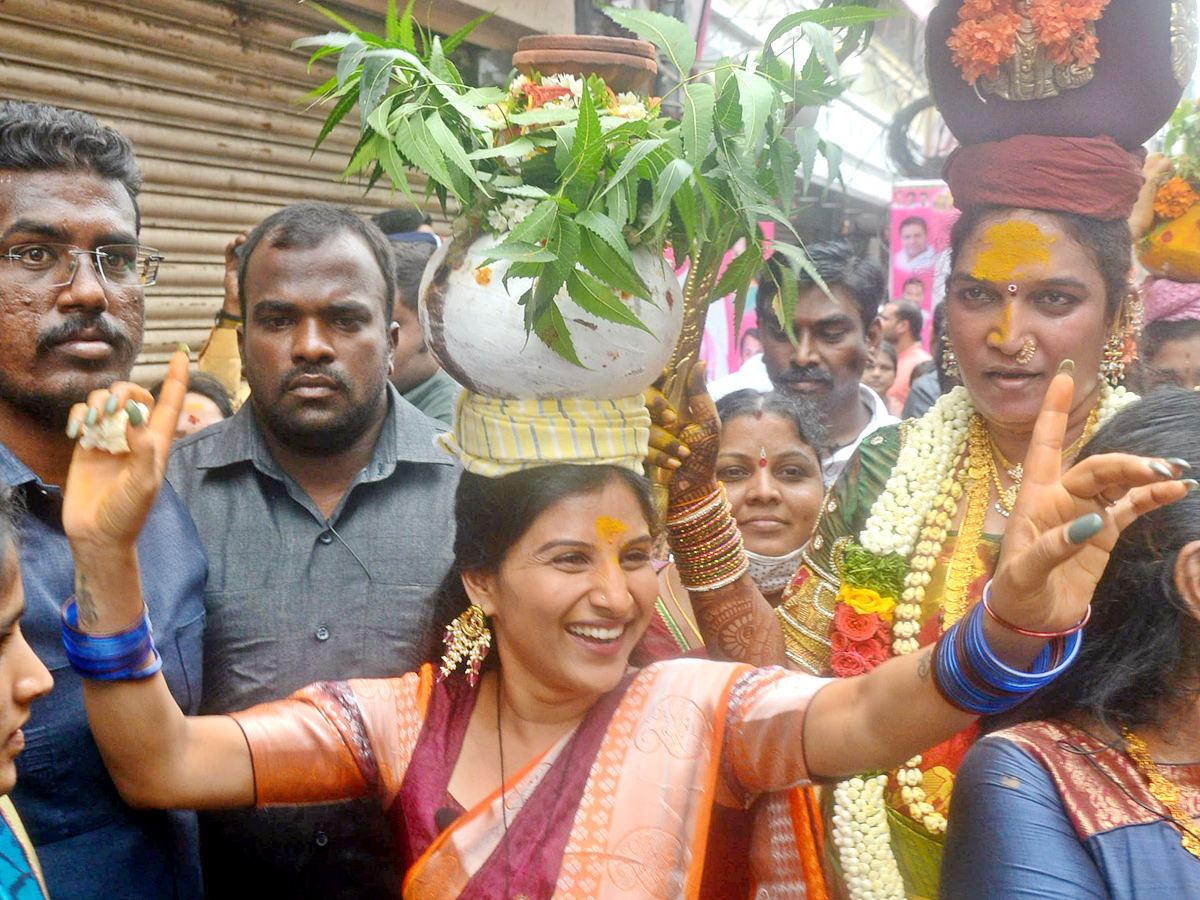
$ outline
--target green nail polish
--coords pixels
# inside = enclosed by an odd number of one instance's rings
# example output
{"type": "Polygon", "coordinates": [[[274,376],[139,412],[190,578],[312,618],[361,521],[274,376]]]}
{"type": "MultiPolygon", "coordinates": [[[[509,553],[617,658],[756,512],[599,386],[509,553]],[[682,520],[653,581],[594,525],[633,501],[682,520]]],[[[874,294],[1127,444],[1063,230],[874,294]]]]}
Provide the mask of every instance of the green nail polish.
{"type": "Polygon", "coordinates": [[[98,411],[94,408],[89,408],[85,416],[84,425],[91,426],[96,424],[98,417],[98,411]]]}
{"type": "Polygon", "coordinates": [[[109,415],[115,412],[118,406],[118,398],[114,395],[110,395],[105,405],[104,410],[105,415],[109,415]]]}
{"type": "Polygon", "coordinates": [[[182,352],[190,356],[190,349],[187,343],[181,342],[177,345],[176,352],[182,352]]]}
{"type": "Polygon", "coordinates": [[[1186,485],[1189,493],[1193,493],[1200,490],[1200,482],[1194,479],[1185,479],[1181,482],[1186,485]]]}
{"type": "Polygon", "coordinates": [[[1058,370],[1058,374],[1065,373],[1073,376],[1075,372],[1075,362],[1071,359],[1068,358],[1061,361],[1058,370]]]}
{"type": "Polygon", "coordinates": [[[1161,477],[1165,479],[1174,479],[1175,477],[1174,473],[1166,466],[1162,463],[1156,460],[1149,462],[1149,468],[1161,477]]]}
{"type": "Polygon", "coordinates": [[[1185,471],[1190,471],[1192,467],[1186,460],[1179,458],[1167,458],[1166,462],[1171,465],[1176,466],[1185,471]]]}
{"type": "Polygon", "coordinates": [[[1091,513],[1078,518],[1071,523],[1067,531],[1068,540],[1073,544],[1080,544],[1089,539],[1100,531],[1103,526],[1103,519],[1099,514],[1091,513]]]}
{"type": "Polygon", "coordinates": [[[140,426],[144,421],[141,409],[135,401],[130,400],[126,402],[125,409],[128,415],[130,423],[135,426],[140,426]]]}
{"type": "Polygon", "coordinates": [[[71,420],[68,424],[66,431],[67,437],[72,440],[76,439],[79,433],[80,427],[78,420],[71,420]]]}

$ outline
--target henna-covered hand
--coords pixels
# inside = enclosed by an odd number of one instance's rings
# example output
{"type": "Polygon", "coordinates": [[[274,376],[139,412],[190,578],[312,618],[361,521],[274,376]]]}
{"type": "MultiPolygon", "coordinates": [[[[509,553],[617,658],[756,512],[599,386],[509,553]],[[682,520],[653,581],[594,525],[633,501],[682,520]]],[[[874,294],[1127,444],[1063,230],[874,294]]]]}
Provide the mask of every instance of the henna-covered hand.
{"type": "Polygon", "coordinates": [[[674,508],[690,503],[711,493],[716,487],[715,468],[719,449],[721,429],[714,402],[706,389],[704,367],[698,363],[689,372],[685,396],[688,413],[687,420],[681,419],[664,396],[655,387],[647,390],[647,403],[652,419],[650,463],[669,470],[669,507],[674,508]]]}
{"type": "Polygon", "coordinates": [[[695,592],[690,595],[698,626],[711,658],[748,663],[755,666],[787,665],[782,629],[778,618],[748,574],[732,584],[712,591],[695,592]]]}

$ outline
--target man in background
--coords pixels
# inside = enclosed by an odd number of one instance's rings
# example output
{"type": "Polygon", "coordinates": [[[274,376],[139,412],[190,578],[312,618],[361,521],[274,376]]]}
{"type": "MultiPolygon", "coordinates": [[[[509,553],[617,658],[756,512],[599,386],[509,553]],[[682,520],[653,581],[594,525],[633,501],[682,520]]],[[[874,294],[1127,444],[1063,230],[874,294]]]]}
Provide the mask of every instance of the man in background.
{"type": "Polygon", "coordinates": [[[896,351],[895,378],[886,395],[889,412],[897,416],[903,407],[911,386],[912,370],[920,363],[932,359],[920,343],[924,320],[921,310],[912,302],[897,300],[885,304],[881,313],[882,333],[884,340],[891,342],[896,351]]]}
{"type": "MultiPolygon", "coordinates": [[[[248,234],[239,255],[237,287],[243,324],[237,331],[249,398],[235,416],[175,443],[166,472],[193,516],[210,560],[202,713],[222,713],[281,698],[310,682],[403,674],[429,658],[438,638],[432,597],[453,560],[453,501],[459,469],[434,443],[438,425],[402,399],[390,382],[399,329],[394,323],[395,269],[390,243],[376,227],[344,207],[308,201],[273,213],[248,234]]],[[[201,818],[207,895],[225,900],[367,898],[399,898],[398,854],[377,798],[339,804],[207,814],[201,818]]]]}
{"type": "Polygon", "coordinates": [[[881,340],[881,325],[877,313],[885,288],[885,276],[880,266],[856,255],[852,247],[841,241],[807,244],[806,251],[813,266],[830,290],[828,294],[804,272],[797,273],[798,296],[781,298],[784,311],[791,310],[793,342],[775,315],[773,304],[783,282],[781,274],[787,260],[777,254],[769,259],[756,298],[758,325],[767,375],[775,389],[803,397],[817,407],[830,444],[823,449],[823,481],[830,486],[861,441],[879,427],[896,421],[877,394],[861,383],[865,368],[881,340]]]}

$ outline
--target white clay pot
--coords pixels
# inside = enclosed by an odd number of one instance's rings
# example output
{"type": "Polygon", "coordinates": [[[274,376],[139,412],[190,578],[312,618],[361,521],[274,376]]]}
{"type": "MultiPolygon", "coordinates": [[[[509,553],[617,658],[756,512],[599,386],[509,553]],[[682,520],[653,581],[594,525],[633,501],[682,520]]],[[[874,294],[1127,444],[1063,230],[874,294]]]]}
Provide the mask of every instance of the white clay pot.
{"type": "Polygon", "coordinates": [[[665,260],[642,248],[632,248],[633,262],[655,302],[629,297],[624,301],[653,334],[634,327],[593,318],[561,291],[557,300],[582,366],[577,366],[550,349],[534,334],[525,334],[524,309],[517,300],[532,283],[530,279],[514,278],[504,287],[508,261],[481,264],[497,239],[488,235],[476,239],[464,252],[453,240],[445,242],[431,257],[421,283],[419,314],[428,345],[444,369],[465,388],[491,397],[547,399],[584,396],[601,399],[631,396],[655,381],[670,358],[681,331],[684,310],[681,286],[665,260]]]}

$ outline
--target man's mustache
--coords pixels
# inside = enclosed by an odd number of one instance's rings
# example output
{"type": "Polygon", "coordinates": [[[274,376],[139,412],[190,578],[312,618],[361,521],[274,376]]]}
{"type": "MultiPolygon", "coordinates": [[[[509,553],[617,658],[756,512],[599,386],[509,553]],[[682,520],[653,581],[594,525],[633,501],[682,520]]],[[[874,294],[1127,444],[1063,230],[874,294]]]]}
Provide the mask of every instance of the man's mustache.
{"type": "Polygon", "coordinates": [[[280,381],[281,386],[286,390],[290,388],[295,380],[302,376],[318,376],[329,380],[337,389],[345,391],[349,389],[349,384],[344,375],[334,367],[328,364],[306,365],[302,364],[293,367],[284,374],[280,381]]]}
{"type": "Polygon", "coordinates": [[[819,368],[814,366],[808,366],[801,368],[788,370],[780,374],[774,379],[776,383],[786,384],[804,382],[814,382],[826,384],[832,384],[832,379],[830,375],[819,368]]]}
{"type": "Polygon", "coordinates": [[[76,340],[103,340],[118,350],[128,350],[132,345],[130,339],[107,318],[102,315],[84,315],[74,317],[41,333],[37,339],[36,346],[37,352],[45,352],[61,344],[76,340]]]}

